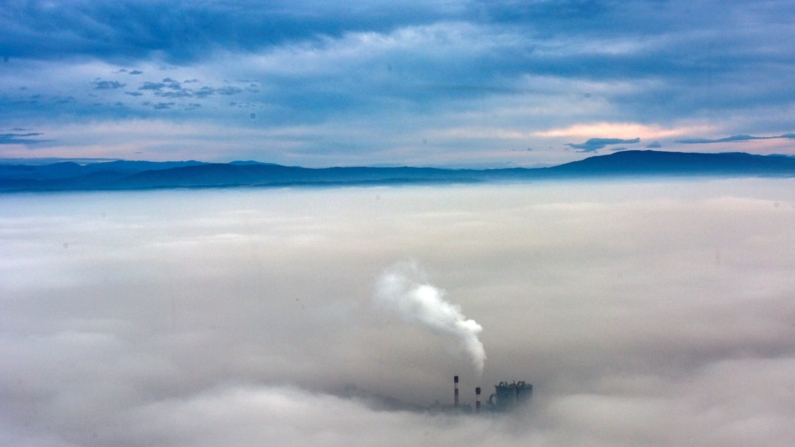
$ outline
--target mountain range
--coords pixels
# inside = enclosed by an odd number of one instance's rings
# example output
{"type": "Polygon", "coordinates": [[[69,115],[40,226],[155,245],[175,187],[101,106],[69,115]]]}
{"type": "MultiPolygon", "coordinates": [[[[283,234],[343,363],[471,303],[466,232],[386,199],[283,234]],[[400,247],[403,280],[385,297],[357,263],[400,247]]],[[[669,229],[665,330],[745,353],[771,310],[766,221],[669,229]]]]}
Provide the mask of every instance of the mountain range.
{"type": "Polygon", "coordinates": [[[690,176],[714,176],[729,177],[760,176],[795,177],[795,157],[780,155],[756,155],[745,153],[688,153],[645,150],[647,151],[623,151],[545,168],[459,169],[413,167],[352,167],[306,168],[248,161],[225,163],[209,163],[194,161],[162,162],[134,161],[117,161],[80,164],[69,161],[42,165],[0,164],[0,192],[84,190],[122,190],[184,188],[255,187],[402,184],[494,182],[501,181],[522,181],[609,177],[690,176]]]}

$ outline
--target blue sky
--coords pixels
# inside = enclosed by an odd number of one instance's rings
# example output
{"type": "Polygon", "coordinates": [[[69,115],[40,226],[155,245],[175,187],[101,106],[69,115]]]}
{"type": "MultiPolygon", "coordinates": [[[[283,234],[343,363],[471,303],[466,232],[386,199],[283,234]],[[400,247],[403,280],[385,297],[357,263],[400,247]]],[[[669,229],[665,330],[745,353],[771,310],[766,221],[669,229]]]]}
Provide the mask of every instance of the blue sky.
{"type": "Polygon", "coordinates": [[[795,154],[795,83],[791,82],[795,59],[795,4],[787,1],[631,1],[322,1],[34,1],[0,1],[0,158],[90,158],[228,161],[246,159],[306,166],[365,165],[415,165],[488,167],[548,165],[626,149],[795,154]]]}

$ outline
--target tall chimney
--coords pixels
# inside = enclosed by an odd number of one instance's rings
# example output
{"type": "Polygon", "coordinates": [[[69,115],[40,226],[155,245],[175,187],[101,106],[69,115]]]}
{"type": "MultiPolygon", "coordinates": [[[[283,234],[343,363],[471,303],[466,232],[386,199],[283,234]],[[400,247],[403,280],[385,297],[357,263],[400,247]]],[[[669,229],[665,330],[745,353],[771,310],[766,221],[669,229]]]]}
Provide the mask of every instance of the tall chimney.
{"type": "Polygon", "coordinates": [[[456,376],[454,376],[454,407],[458,408],[459,404],[459,390],[458,388],[459,378],[456,374],[456,376]]]}
{"type": "Polygon", "coordinates": [[[476,395],[476,401],[475,412],[478,413],[479,413],[481,404],[480,399],[481,392],[481,388],[480,387],[476,387],[475,391],[476,395]]]}

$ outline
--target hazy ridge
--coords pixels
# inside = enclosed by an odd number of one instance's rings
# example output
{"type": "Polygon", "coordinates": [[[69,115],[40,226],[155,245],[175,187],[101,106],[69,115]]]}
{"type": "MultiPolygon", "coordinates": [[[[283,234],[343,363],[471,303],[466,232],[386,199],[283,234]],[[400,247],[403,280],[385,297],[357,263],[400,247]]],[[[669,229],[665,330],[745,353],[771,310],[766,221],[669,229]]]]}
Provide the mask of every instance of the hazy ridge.
{"type": "Polygon", "coordinates": [[[454,183],[561,179],[583,177],[658,176],[719,176],[732,177],[755,176],[795,176],[795,158],[781,155],[756,155],[745,153],[693,153],[650,151],[622,151],[546,168],[460,169],[413,167],[351,167],[307,168],[246,161],[239,161],[226,164],[191,161],[166,162],[120,161],[80,164],[72,162],[63,162],[44,165],[28,165],[12,164],[0,165],[0,191],[114,190],[239,187],[248,186],[266,187],[271,186],[385,184],[454,183]]]}

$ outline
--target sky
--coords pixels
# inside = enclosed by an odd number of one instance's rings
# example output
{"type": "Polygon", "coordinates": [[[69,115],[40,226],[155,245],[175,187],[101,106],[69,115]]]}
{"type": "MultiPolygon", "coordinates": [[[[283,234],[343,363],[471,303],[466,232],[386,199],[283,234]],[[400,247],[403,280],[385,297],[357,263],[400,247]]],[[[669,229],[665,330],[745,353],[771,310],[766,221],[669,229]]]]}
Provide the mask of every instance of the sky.
{"type": "Polygon", "coordinates": [[[88,0],[42,1],[2,0],[0,12],[0,158],[175,160],[227,161],[248,160],[314,167],[359,165],[477,167],[545,166],[628,149],[651,149],[697,152],[743,151],[753,153],[795,155],[793,115],[795,92],[791,77],[795,63],[795,5],[789,1],[604,1],[600,0],[532,1],[423,0],[311,1],[120,0],[113,3],[88,0]]]}
{"type": "Polygon", "coordinates": [[[795,179],[665,180],[349,188],[247,189],[5,194],[0,198],[0,444],[41,447],[106,446],[373,446],[437,445],[442,446],[791,446],[795,440],[795,309],[792,299],[795,288],[795,179]],[[476,385],[488,396],[499,381],[525,380],[535,387],[530,407],[503,417],[471,417],[397,409],[385,396],[416,406],[453,403],[453,375],[461,376],[461,402],[471,404],[476,385]]]}

